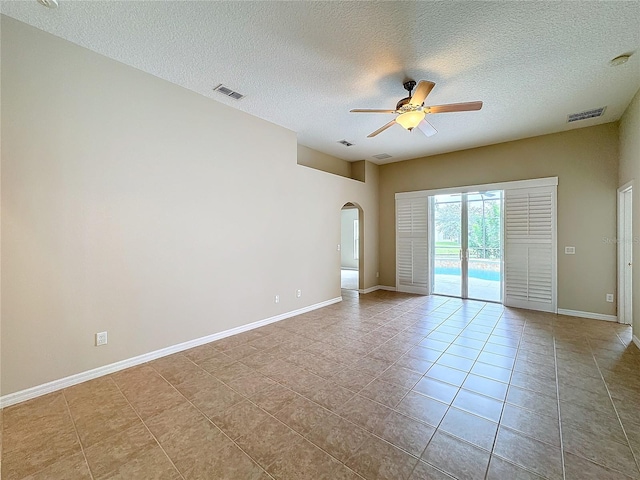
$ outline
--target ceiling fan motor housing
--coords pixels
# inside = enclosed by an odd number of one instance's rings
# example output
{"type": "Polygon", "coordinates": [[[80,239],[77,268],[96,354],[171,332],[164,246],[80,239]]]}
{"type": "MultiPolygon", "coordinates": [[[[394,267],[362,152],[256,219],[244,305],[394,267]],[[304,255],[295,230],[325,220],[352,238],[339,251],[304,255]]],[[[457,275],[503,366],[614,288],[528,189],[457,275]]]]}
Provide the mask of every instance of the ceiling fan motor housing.
{"type": "Polygon", "coordinates": [[[403,83],[404,88],[411,93],[411,91],[415,88],[416,84],[416,82],[412,80],[410,80],[403,83]]]}
{"type": "Polygon", "coordinates": [[[411,93],[413,89],[414,89],[416,85],[416,81],[412,80],[409,80],[403,83],[403,87],[409,92],[409,96],[402,99],[398,102],[396,106],[396,110],[401,110],[399,109],[410,101],[412,97],[411,93]]]}

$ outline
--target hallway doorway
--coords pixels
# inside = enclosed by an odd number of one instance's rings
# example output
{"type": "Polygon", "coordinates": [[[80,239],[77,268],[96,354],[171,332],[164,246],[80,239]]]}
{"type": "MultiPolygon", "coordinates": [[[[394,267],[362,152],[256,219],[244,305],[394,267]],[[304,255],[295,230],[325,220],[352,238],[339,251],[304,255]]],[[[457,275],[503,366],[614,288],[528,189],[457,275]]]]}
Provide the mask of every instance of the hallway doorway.
{"type": "Polygon", "coordinates": [[[632,188],[632,184],[629,183],[618,189],[618,237],[617,241],[618,253],[618,321],[624,324],[631,324],[633,317],[632,295],[633,297],[632,280],[633,242],[632,211],[633,193],[632,188]]]}
{"type": "Polygon", "coordinates": [[[360,237],[361,225],[360,210],[358,206],[352,203],[346,203],[341,210],[341,240],[340,247],[341,269],[341,288],[347,290],[359,291],[361,283],[360,274],[360,266],[361,246],[360,237]]]}

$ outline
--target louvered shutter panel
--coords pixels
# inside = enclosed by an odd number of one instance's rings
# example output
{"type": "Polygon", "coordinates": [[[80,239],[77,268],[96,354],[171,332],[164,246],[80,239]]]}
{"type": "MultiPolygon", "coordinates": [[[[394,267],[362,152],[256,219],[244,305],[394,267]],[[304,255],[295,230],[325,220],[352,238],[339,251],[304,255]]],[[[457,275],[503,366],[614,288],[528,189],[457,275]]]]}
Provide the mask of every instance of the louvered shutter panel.
{"type": "Polygon", "coordinates": [[[409,198],[396,198],[396,290],[402,292],[424,294],[428,294],[428,196],[409,198]]]}
{"type": "Polygon", "coordinates": [[[504,304],[508,306],[553,312],[557,312],[556,287],[556,186],[505,190],[505,255],[504,304]]]}

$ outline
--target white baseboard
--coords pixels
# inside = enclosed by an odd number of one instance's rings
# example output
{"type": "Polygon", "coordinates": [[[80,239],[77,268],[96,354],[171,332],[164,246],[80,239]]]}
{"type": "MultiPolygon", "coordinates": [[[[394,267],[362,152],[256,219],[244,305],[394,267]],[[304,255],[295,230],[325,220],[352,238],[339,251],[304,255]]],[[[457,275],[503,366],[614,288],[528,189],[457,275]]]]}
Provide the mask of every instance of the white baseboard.
{"type": "Polygon", "coordinates": [[[567,309],[558,309],[557,312],[558,314],[576,317],[616,322],[618,321],[617,316],[587,312],[571,310],[567,309]]]}
{"type": "Polygon", "coordinates": [[[337,297],[329,300],[271,317],[210,335],[167,347],[80,373],[59,379],[0,397],[0,409],[56,391],[93,379],[135,366],[166,356],[257,328],[289,318],[342,301],[342,297],[337,297]]]}
{"type": "Polygon", "coordinates": [[[634,344],[640,349],[640,339],[635,335],[633,335],[632,338],[634,344]]]}
{"type": "Polygon", "coordinates": [[[378,286],[378,287],[380,290],[391,291],[395,292],[396,291],[396,287],[387,286],[381,285],[378,286]]]}
{"type": "Polygon", "coordinates": [[[362,294],[367,294],[378,290],[395,291],[396,291],[396,288],[394,287],[385,286],[381,285],[376,285],[376,286],[365,289],[359,289],[358,292],[362,294]]]}
{"type": "Polygon", "coordinates": [[[359,289],[358,292],[362,294],[367,294],[376,291],[380,289],[380,286],[375,286],[365,289],[359,289]]]}

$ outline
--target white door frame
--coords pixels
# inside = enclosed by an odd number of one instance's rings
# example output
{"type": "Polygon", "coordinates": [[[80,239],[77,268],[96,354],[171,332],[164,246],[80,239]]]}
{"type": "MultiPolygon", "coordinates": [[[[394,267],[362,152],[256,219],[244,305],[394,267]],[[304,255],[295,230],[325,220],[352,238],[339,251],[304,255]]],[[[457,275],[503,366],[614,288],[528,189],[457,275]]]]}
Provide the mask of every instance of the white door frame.
{"type": "Polygon", "coordinates": [[[469,298],[468,293],[469,279],[468,277],[469,267],[468,232],[468,193],[461,193],[461,252],[460,256],[461,260],[461,298],[465,299],[469,298]]]}
{"type": "Polygon", "coordinates": [[[617,241],[618,273],[617,294],[617,314],[619,322],[625,324],[631,324],[633,319],[632,300],[632,273],[633,241],[632,218],[632,205],[633,201],[632,196],[633,180],[618,188],[618,198],[617,202],[618,212],[617,241]]]}

